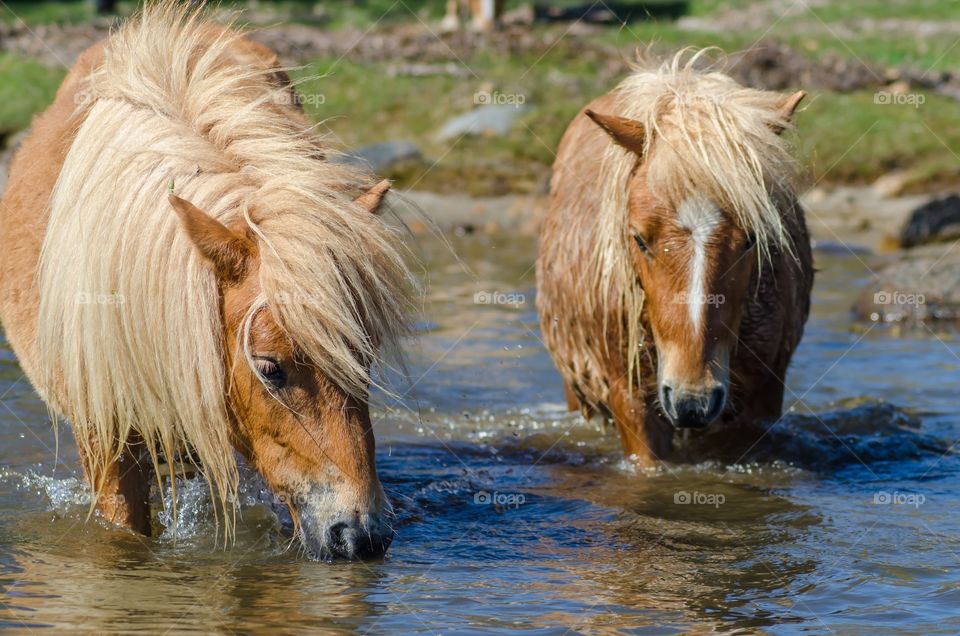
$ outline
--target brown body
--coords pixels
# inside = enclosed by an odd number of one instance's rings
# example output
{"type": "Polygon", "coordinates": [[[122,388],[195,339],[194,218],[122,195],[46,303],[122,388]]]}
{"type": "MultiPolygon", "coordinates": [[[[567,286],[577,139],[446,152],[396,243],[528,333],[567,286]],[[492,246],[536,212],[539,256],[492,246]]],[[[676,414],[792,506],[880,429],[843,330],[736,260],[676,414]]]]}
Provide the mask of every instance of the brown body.
{"type": "MultiPolygon", "coordinates": [[[[150,221],[170,231],[158,234],[201,256],[199,271],[189,270],[184,258],[183,275],[210,280],[218,296],[208,299],[218,310],[222,333],[203,336],[222,343],[222,360],[196,362],[224,370],[220,381],[226,405],[226,446],[205,449],[212,464],[222,461],[228,468],[211,483],[228,507],[234,447],[259,470],[293,514],[306,549],[316,557],[380,555],[390,542],[389,508],[374,466],[374,443],[365,392],[338,384],[282,324],[271,294],[290,299],[300,292],[260,288],[263,280],[274,282],[261,263],[261,237],[270,237],[272,217],[257,213],[257,182],[238,180],[251,193],[253,214],[246,220],[229,205],[213,217],[180,197],[153,196],[158,208],[150,221]],[[271,384],[271,379],[282,378],[282,386],[271,384]]],[[[45,369],[38,332],[42,300],[38,279],[54,190],[76,137],[91,109],[80,107],[88,96],[90,75],[104,63],[104,42],[85,52],[63,82],[51,107],[37,118],[13,162],[0,213],[0,238],[8,247],[0,256],[0,311],[6,336],[32,384],[69,420],[75,416],[62,374],[45,369]]],[[[86,475],[96,494],[97,508],[107,520],[150,535],[149,491],[159,451],[169,460],[191,454],[191,437],[165,430],[146,444],[136,424],[101,422],[75,428],[86,475]],[[114,430],[128,431],[119,440],[114,430]]],[[[232,85],[238,107],[261,94],[294,94],[273,53],[171,2],[158,5],[128,31],[129,40],[119,45],[117,68],[141,63],[137,42],[156,41],[196,47],[185,63],[209,64],[211,74],[232,68],[251,76],[242,90],[232,85]]],[[[260,107],[272,110],[257,121],[271,121],[278,139],[287,129],[298,154],[287,158],[292,169],[315,170],[323,177],[341,174],[311,162],[323,162],[320,144],[303,135],[311,125],[293,101],[280,98],[260,107]]],[[[329,197],[360,225],[369,223],[387,188],[380,184],[355,202],[345,193],[330,192],[329,197]]],[[[204,146],[211,154],[194,157],[195,173],[177,183],[177,189],[202,193],[204,174],[232,178],[214,149],[204,146]]],[[[137,158],[137,139],[118,139],[114,142],[137,158]]],[[[162,347],[179,347],[183,333],[169,333],[170,342],[162,347]]],[[[149,246],[161,254],[174,249],[173,243],[149,246]]],[[[212,440],[210,433],[196,430],[194,439],[212,440]]],[[[162,49],[175,61],[180,54],[172,46],[162,49]]],[[[358,230],[369,236],[378,236],[379,228],[358,230]]],[[[392,274],[378,270],[381,285],[392,274]]],[[[148,284],[132,281],[137,294],[148,284]]],[[[368,339],[376,344],[383,334],[371,333],[368,339]]],[[[160,390],[144,381],[142,391],[160,390]]],[[[150,175],[161,189],[164,177],[150,175]]],[[[163,114],[158,121],[166,125],[172,115],[163,114]]],[[[189,421],[195,414],[171,414],[189,421]]],[[[287,159],[281,146],[270,150],[287,159]]],[[[281,193],[263,201],[283,201],[281,193]]],[[[115,343],[104,343],[106,356],[115,343]]],[[[370,309],[366,317],[383,318],[370,309]]],[[[222,102],[227,118],[231,104],[222,102]]],[[[248,129],[251,140],[260,131],[248,129]]],[[[230,157],[240,163],[242,153],[230,157]]],[[[194,132],[182,129],[186,139],[194,132]]],[[[343,189],[357,187],[352,180],[343,189]]]]}
{"type": "Polygon", "coordinates": [[[678,209],[654,194],[648,186],[648,172],[658,159],[655,134],[648,137],[641,124],[616,117],[623,106],[616,91],[596,99],[577,115],[562,139],[553,168],[550,209],[541,231],[538,264],[538,305],[545,342],[565,381],[568,405],[588,417],[596,413],[617,426],[625,453],[645,462],[669,456],[674,428],[663,408],[663,386],[668,364],[671,382],[690,391],[707,393],[728,375],[728,392],[719,417],[711,415],[721,436],[726,426],[774,420],[781,415],[786,370],[807,321],[813,274],[808,235],[796,200],[784,200],[786,228],[794,253],[772,245],[768,259],[758,259],[748,241],[748,232],[738,227],[730,214],[718,213],[704,249],[703,291],[722,295],[724,303],[705,307],[702,325],[691,327],[686,303],[677,301],[689,284],[693,249],[689,246],[691,230],[677,222],[678,209]],[[597,262],[604,184],[601,168],[606,154],[615,143],[632,152],[635,160],[628,182],[629,211],[625,230],[648,242],[640,248],[631,237],[628,258],[643,289],[639,367],[631,379],[627,349],[629,322],[619,302],[624,290],[614,287],[602,291],[589,264],[597,262]]]}

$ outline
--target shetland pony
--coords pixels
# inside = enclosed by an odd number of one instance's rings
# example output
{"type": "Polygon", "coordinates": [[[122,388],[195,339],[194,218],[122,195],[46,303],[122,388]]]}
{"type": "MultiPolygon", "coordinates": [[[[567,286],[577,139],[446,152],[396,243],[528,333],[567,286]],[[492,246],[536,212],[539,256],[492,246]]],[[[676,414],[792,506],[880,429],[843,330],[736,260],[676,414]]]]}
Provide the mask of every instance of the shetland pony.
{"type": "Polygon", "coordinates": [[[447,0],[445,16],[441,23],[441,29],[445,31],[455,31],[460,29],[461,23],[461,17],[465,19],[472,15],[471,27],[479,31],[489,31],[499,26],[504,7],[504,0],[447,0]]]}
{"type": "Polygon", "coordinates": [[[644,62],[614,90],[593,101],[576,116],[561,141],[553,169],[550,207],[542,229],[537,263],[538,305],[545,342],[564,380],[568,405],[588,417],[596,414],[616,424],[625,453],[644,463],[669,455],[674,429],[698,429],[718,420],[734,426],[775,419],[781,415],[786,368],[800,340],[808,313],[813,274],[807,229],[794,187],[794,164],[782,135],[804,93],[787,96],[745,88],[721,72],[698,69],[702,55],[682,52],[666,63],[644,62]]]}
{"type": "Polygon", "coordinates": [[[230,534],[239,479],[234,448],[256,468],[290,510],[305,549],[316,558],[382,555],[392,538],[391,510],[377,476],[367,399],[371,366],[404,335],[409,280],[395,234],[374,214],[388,186],[348,166],[331,163],[295,100],[295,92],[273,53],[172,0],[150,5],[107,40],[84,53],[58,91],[54,104],[36,120],[14,161],[0,216],[0,289],[0,311],[7,336],[27,376],[54,413],[70,421],[98,509],[108,521],[150,534],[149,490],[161,457],[173,476],[193,464],[203,472],[230,534]]]}

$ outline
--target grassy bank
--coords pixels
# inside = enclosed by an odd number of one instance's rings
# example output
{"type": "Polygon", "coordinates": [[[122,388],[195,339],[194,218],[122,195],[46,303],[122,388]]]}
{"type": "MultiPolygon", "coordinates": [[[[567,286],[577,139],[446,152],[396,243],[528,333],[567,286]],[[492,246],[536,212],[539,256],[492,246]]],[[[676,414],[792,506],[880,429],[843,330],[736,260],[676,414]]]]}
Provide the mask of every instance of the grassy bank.
{"type": "MultiPolygon", "coordinates": [[[[881,69],[895,65],[934,71],[960,67],[960,50],[948,20],[960,20],[946,0],[864,0],[855,6],[839,1],[824,3],[785,3],[739,0],[692,0],[684,27],[671,22],[636,21],[621,28],[579,29],[568,23],[533,27],[536,34],[554,35],[554,44],[507,51],[493,46],[447,60],[463,75],[409,76],[397,71],[398,62],[362,61],[355,55],[315,60],[299,72],[307,109],[333,141],[349,147],[391,139],[410,139],[419,146],[425,158],[391,168],[388,174],[402,186],[480,194],[535,191],[544,185],[559,137],[578,109],[592,98],[610,89],[622,75],[622,59],[634,45],[654,44],[660,52],[687,46],[717,46],[732,52],[752,46],[761,36],[785,43],[809,59],[836,58],[881,69]],[[444,122],[475,107],[475,94],[482,91],[521,96],[528,109],[505,137],[466,137],[441,142],[436,134],[444,122]]],[[[794,138],[800,158],[810,167],[812,181],[824,183],[867,183],[893,170],[903,171],[911,189],[960,184],[960,102],[922,91],[911,93],[909,103],[879,103],[872,89],[843,93],[811,89],[794,138]]],[[[425,22],[435,19],[443,3],[423,0],[357,0],[353,2],[260,2],[248,10],[251,21],[312,21],[326,29],[425,22]]],[[[64,71],[15,54],[0,54],[0,135],[26,127],[32,114],[49,102],[64,71]]],[[[81,22],[92,18],[89,2],[10,2],[0,9],[0,20],[10,22],[15,14],[30,23],[81,22]]],[[[121,2],[121,14],[134,10],[136,2],[121,2]]],[[[251,5],[244,2],[222,2],[226,7],[251,5]]]]}
{"type": "Polygon", "coordinates": [[[0,54],[0,136],[5,136],[29,126],[32,116],[52,102],[57,89],[65,74],[66,70],[47,67],[34,60],[11,54],[0,54]]]}
{"type": "MultiPolygon", "coordinates": [[[[547,178],[554,151],[565,127],[583,104],[609,89],[616,79],[599,77],[585,64],[580,67],[573,61],[543,73],[527,70],[527,59],[468,60],[468,64],[483,79],[388,77],[384,65],[358,64],[345,61],[318,61],[303,72],[325,76],[302,84],[303,93],[322,96],[308,102],[307,108],[334,140],[349,147],[394,138],[413,139],[424,152],[424,162],[400,166],[391,176],[402,184],[440,191],[464,191],[480,194],[535,190],[547,178]],[[530,108],[506,137],[466,137],[451,141],[439,141],[435,134],[447,119],[474,107],[474,94],[480,90],[523,95],[530,108]]],[[[823,183],[868,183],[893,170],[904,171],[910,188],[915,190],[960,182],[960,105],[954,100],[921,92],[922,105],[879,103],[871,90],[844,94],[813,91],[797,120],[797,133],[793,133],[799,156],[810,168],[811,180],[823,183]]]]}

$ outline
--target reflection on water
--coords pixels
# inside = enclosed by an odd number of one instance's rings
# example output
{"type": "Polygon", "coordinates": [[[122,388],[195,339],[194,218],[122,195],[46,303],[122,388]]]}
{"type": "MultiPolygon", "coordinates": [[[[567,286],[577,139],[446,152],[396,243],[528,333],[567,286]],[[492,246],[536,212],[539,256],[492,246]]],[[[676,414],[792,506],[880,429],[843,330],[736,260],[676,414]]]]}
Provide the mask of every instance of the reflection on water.
{"type": "Polygon", "coordinates": [[[686,440],[679,454],[687,460],[642,473],[620,460],[617,436],[564,411],[559,379],[540,343],[534,306],[533,240],[472,237],[455,240],[456,259],[437,242],[423,242],[426,300],[419,338],[410,345],[410,381],[387,378],[393,392],[378,394],[376,412],[380,474],[398,512],[398,536],[385,561],[359,564],[317,564],[304,560],[290,543],[286,517],[255,477],[247,474],[236,544],[217,550],[216,528],[203,488],[183,486],[178,526],[149,541],[86,518],[85,494],[76,479],[76,452],[66,430],[57,442],[43,406],[25,383],[9,350],[0,349],[0,428],[5,442],[0,453],[0,625],[23,629],[255,631],[319,628],[344,632],[543,631],[674,633],[743,630],[876,633],[876,626],[911,633],[960,630],[958,575],[957,459],[949,451],[960,425],[953,399],[960,362],[955,339],[852,331],[847,311],[864,270],[856,259],[822,256],[812,319],[789,379],[788,414],[747,451],[727,448],[722,433],[686,440]]]}

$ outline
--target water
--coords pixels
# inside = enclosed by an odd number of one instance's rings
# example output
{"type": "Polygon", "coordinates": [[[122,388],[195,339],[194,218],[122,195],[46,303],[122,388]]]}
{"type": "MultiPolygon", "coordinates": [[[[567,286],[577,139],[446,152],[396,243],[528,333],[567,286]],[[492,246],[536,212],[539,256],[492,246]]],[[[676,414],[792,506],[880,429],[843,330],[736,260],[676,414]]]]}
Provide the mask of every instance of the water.
{"type": "Polygon", "coordinates": [[[8,348],[0,359],[0,466],[0,625],[21,629],[259,632],[269,629],[372,633],[406,632],[673,633],[738,632],[953,633],[960,632],[960,526],[957,457],[947,451],[960,430],[956,399],[960,347],[952,335],[921,332],[897,338],[881,329],[853,328],[848,311],[866,271],[856,258],[821,254],[812,318],[789,377],[790,416],[744,457],[707,461],[693,443],[690,461],[642,474],[620,460],[617,436],[564,411],[560,381],[539,339],[534,305],[533,240],[472,236],[453,240],[460,262],[431,240],[422,244],[429,280],[421,337],[410,346],[412,392],[399,401],[380,394],[376,411],[380,474],[399,512],[398,536],[383,562],[318,564],[298,556],[255,476],[247,476],[237,542],[227,551],[216,548],[210,503],[200,487],[185,487],[179,529],[149,540],[88,520],[75,450],[68,433],[56,441],[43,405],[25,382],[8,348]],[[515,302],[507,305],[476,303],[491,297],[515,302]]]}

